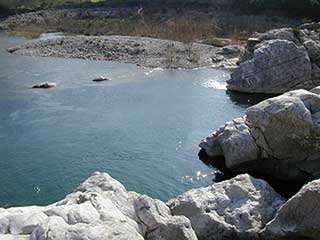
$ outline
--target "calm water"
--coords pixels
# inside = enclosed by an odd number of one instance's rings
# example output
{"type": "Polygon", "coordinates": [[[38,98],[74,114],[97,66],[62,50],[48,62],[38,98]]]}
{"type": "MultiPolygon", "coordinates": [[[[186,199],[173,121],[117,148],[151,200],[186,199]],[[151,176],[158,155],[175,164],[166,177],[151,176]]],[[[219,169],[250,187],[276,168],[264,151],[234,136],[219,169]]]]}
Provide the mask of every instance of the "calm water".
{"type": "Polygon", "coordinates": [[[27,41],[21,38],[11,37],[0,32],[0,190],[0,208],[16,205],[47,204],[62,198],[95,171],[107,172],[120,181],[130,190],[138,191],[163,200],[167,200],[193,187],[209,185],[214,179],[214,170],[201,162],[197,157],[199,141],[226,121],[243,114],[249,104],[247,96],[231,95],[224,90],[224,82],[229,76],[225,71],[210,69],[186,70],[154,70],[139,68],[131,64],[63,59],[14,56],[7,53],[6,48],[27,41]],[[57,82],[57,88],[48,90],[30,89],[33,84],[45,81],[57,82]],[[100,75],[105,75],[113,78],[110,82],[94,83],[90,80],[100,75]]]}

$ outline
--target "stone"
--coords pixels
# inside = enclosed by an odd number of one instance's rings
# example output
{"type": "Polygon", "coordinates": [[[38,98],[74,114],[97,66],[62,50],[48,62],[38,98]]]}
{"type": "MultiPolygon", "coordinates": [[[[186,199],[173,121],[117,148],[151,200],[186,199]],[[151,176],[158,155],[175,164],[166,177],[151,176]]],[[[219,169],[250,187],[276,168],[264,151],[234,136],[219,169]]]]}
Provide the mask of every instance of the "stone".
{"type": "Polygon", "coordinates": [[[107,77],[101,76],[99,77],[98,77],[92,80],[93,82],[97,82],[110,81],[111,79],[107,77]]]}
{"type": "MultiPolygon", "coordinates": [[[[0,234],[5,234],[10,237],[16,236],[16,240],[25,239],[19,236],[30,235],[30,240],[70,240],[74,239],[81,240],[100,240],[111,239],[122,240],[133,239],[137,240],[150,239],[159,239],[174,240],[178,239],[185,240],[196,240],[197,238],[189,220],[185,217],[181,216],[173,216],[164,202],[133,192],[128,192],[123,185],[107,174],[97,172],[85,181],[72,193],[68,195],[62,200],[45,207],[27,207],[4,209],[0,209],[0,234]]],[[[15,238],[9,238],[11,240],[15,238]]]]}
{"type": "Polygon", "coordinates": [[[227,123],[224,126],[220,128],[207,138],[198,145],[207,152],[210,157],[217,156],[224,154],[226,161],[226,167],[230,168],[243,162],[254,160],[258,158],[259,154],[259,149],[251,135],[249,127],[245,123],[245,118],[239,118],[227,123]],[[246,151],[240,152],[239,149],[246,149],[246,151]]]}
{"type": "Polygon", "coordinates": [[[305,24],[295,29],[290,28],[274,29],[264,33],[254,33],[248,40],[244,54],[240,57],[240,62],[231,75],[231,79],[226,83],[229,90],[252,93],[257,93],[278,94],[297,89],[304,89],[309,90],[319,85],[320,80],[317,76],[317,69],[320,65],[320,32],[319,23],[305,24]]]}
{"type": "Polygon", "coordinates": [[[316,240],[320,239],[320,180],[316,180],[311,182],[306,185],[295,195],[284,204],[278,211],[275,218],[267,224],[262,232],[262,236],[266,239],[274,240],[281,239],[301,239],[316,240]]]}
{"type": "Polygon", "coordinates": [[[314,22],[310,23],[306,23],[299,26],[299,29],[307,29],[309,30],[320,29],[320,22],[314,22]]]}
{"type": "Polygon", "coordinates": [[[4,234],[0,234],[0,239],[3,240],[30,240],[30,236],[28,235],[18,235],[4,234]]]}
{"type": "Polygon", "coordinates": [[[320,66],[320,41],[317,41],[317,42],[313,40],[308,40],[303,43],[306,48],[308,52],[308,54],[312,62],[320,66]]]}
{"type": "Polygon", "coordinates": [[[313,85],[319,86],[320,84],[320,67],[316,64],[312,64],[312,83],[314,84],[308,86],[311,86],[308,88],[311,88],[315,86],[313,85]]]}
{"type": "Polygon", "coordinates": [[[223,182],[217,183],[205,188],[193,189],[171,200],[167,203],[170,208],[172,213],[179,216],[183,215],[190,219],[192,226],[200,240],[213,239],[211,240],[234,239],[258,239],[257,233],[264,228],[265,224],[273,218],[277,210],[284,203],[284,199],[272,189],[267,182],[252,177],[247,174],[244,174],[223,182]]]}
{"type": "Polygon", "coordinates": [[[320,95],[320,86],[316,87],[310,90],[310,92],[320,95]]]}
{"type": "Polygon", "coordinates": [[[247,109],[246,114],[243,118],[237,119],[231,122],[227,122],[224,127],[217,130],[206,139],[202,141],[199,145],[212,160],[214,164],[216,158],[222,156],[224,160],[226,168],[233,172],[253,172],[261,176],[269,176],[273,178],[288,181],[304,183],[320,177],[320,95],[315,94],[319,90],[315,89],[311,92],[304,90],[295,90],[273,98],[264,101],[247,109]]]}
{"type": "Polygon", "coordinates": [[[43,207],[31,206],[30,207],[26,207],[10,208],[4,211],[0,212],[0,234],[10,233],[13,234],[30,234],[37,225],[38,224],[46,219],[47,217],[43,212],[43,207]]]}
{"type": "Polygon", "coordinates": [[[46,89],[47,88],[51,88],[56,87],[56,83],[44,82],[46,83],[42,83],[38,84],[32,86],[32,88],[42,88],[46,89]]]}
{"type": "Polygon", "coordinates": [[[227,81],[227,88],[231,90],[252,93],[264,93],[275,94],[284,92],[291,89],[296,89],[302,81],[310,81],[312,69],[310,59],[306,50],[303,46],[298,46],[293,42],[285,40],[270,40],[263,42],[256,47],[253,54],[253,58],[239,65],[231,75],[231,79],[227,81]]]}
{"type": "Polygon", "coordinates": [[[244,51],[243,47],[242,47],[238,45],[229,45],[222,48],[222,55],[225,55],[237,57],[244,51]]]}
{"type": "Polygon", "coordinates": [[[268,31],[265,33],[259,35],[259,40],[261,41],[270,40],[274,40],[276,39],[281,40],[294,41],[295,39],[295,37],[292,28],[283,28],[281,29],[275,29],[268,31]]]}

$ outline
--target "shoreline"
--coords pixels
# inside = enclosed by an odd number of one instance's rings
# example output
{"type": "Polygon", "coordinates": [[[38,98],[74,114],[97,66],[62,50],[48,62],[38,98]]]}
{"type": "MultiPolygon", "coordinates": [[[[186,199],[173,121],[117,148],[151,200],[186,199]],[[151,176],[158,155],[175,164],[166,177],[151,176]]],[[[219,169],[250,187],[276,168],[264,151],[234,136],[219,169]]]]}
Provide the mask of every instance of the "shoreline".
{"type": "Polygon", "coordinates": [[[116,35],[112,36],[89,36],[77,35],[75,36],[65,36],[60,38],[47,40],[40,40],[7,49],[9,53],[20,55],[46,57],[75,58],[89,60],[93,60],[112,61],[135,64],[139,66],[154,68],[175,69],[179,68],[188,69],[192,69],[202,67],[211,67],[232,70],[236,67],[240,56],[244,50],[243,46],[235,45],[231,45],[223,47],[215,47],[211,45],[198,43],[184,43],[176,41],[166,40],[144,37],[120,36],[116,35]]]}

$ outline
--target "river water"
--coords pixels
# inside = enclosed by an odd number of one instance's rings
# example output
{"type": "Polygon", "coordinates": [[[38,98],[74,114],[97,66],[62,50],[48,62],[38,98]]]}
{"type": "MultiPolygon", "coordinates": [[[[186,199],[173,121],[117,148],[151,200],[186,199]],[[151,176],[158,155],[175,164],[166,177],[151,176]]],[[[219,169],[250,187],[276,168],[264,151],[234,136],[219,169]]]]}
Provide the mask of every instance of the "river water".
{"type": "MultiPolygon", "coordinates": [[[[191,188],[209,185],[214,181],[216,169],[206,165],[198,159],[198,143],[213,130],[227,121],[244,114],[245,108],[255,101],[247,96],[228,93],[225,89],[225,81],[230,76],[227,72],[208,68],[192,70],[178,70],[144,69],[131,64],[70,59],[29,57],[12,55],[6,52],[7,48],[28,41],[22,38],[12,37],[0,32],[0,179],[0,207],[37,204],[47,204],[61,199],[95,171],[107,172],[124,184],[127,189],[140,192],[163,200],[167,200],[191,188]],[[31,89],[31,85],[46,81],[58,83],[55,89],[31,89]],[[95,83],[90,80],[100,75],[104,75],[113,78],[110,82],[95,83]]],[[[41,38],[54,37],[56,35],[45,35],[41,38]]]]}

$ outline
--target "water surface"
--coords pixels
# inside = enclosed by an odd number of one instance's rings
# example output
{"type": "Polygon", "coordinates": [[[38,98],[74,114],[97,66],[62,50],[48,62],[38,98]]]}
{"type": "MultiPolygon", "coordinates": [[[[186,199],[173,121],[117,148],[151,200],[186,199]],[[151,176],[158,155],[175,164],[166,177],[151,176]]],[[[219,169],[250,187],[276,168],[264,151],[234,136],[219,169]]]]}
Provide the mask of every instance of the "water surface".
{"type": "Polygon", "coordinates": [[[36,204],[47,204],[62,198],[95,171],[107,172],[125,185],[127,189],[144,193],[156,198],[167,200],[193,187],[205,186],[213,183],[215,170],[204,164],[198,159],[198,143],[213,130],[233,118],[243,115],[245,108],[251,104],[247,96],[235,96],[225,91],[225,81],[229,76],[227,72],[213,69],[179,70],[145,69],[129,64],[68,59],[30,57],[10,55],[5,48],[27,41],[21,38],[10,37],[0,32],[0,183],[0,207],[36,204]],[[47,90],[29,88],[34,84],[46,81],[58,83],[56,88],[47,90]],[[104,75],[112,78],[111,82],[95,83],[90,80],[100,75],[104,75]]]}

